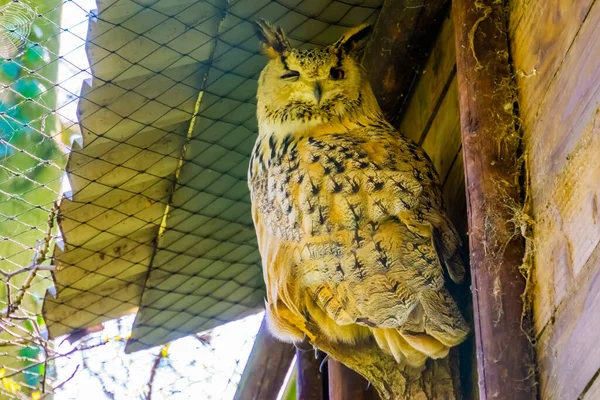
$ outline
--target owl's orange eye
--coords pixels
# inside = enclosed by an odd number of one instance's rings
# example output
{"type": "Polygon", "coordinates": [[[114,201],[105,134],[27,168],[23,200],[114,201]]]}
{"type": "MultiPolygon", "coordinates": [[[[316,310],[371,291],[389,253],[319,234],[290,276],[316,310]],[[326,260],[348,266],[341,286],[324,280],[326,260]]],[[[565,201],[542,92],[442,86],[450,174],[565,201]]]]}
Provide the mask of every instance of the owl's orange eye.
{"type": "Polygon", "coordinates": [[[335,67],[330,69],[330,78],[334,80],[340,80],[344,78],[344,72],[341,68],[337,68],[335,67]]]}
{"type": "Polygon", "coordinates": [[[286,73],[281,76],[281,79],[292,80],[294,80],[298,78],[300,74],[299,73],[298,71],[290,70],[289,69],[286,73]]]}

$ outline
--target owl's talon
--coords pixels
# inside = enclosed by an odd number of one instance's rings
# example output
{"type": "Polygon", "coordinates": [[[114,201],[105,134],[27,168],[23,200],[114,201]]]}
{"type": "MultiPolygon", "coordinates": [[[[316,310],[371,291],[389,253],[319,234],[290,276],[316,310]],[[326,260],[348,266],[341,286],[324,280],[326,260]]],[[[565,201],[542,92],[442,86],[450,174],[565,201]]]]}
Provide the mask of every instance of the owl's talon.
{"type": "Polygon", "coordinates": [[[319,372],[323,372],[322,370],[324,365],[328,362],[329,356],[330,355],[326,355],[320,364],[319,368],[319,372]]]}

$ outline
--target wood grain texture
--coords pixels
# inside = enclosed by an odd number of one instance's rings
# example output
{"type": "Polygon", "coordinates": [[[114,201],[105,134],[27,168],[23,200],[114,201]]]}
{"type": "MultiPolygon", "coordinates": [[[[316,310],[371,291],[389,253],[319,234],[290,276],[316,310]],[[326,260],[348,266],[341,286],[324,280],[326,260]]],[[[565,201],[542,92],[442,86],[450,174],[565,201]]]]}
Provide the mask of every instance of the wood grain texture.
{"type": "Polygon", "coordinates": [[[520,93],[519,101],[525,134],[525,144],[528,155],[534,215],[536,222],[534,229],[536,248],[535,258],[534,321],[535,332],[539,335],[538,357],[541,397],[545,399],[600,399],[598,379],[600,365],[597,347],[598,317],[600,310],[599,288],[600,198],[600,170],[597,159],[600,149],[600,122],[598,118],[600,98],[600,45],[597,39],[600,34],[600,3],[595,0],[579,0],[571,1],[551,0],[546,2],[524,1],[512,10],[511,37],[520,93]]]}
{"type": "Polygon", "coordinates": [[[492,398],[513,399],[536,399],[536,389],[530,369],[534,362],[532,346],[520,327],[523,306],[521,295],[525,287],[523,278],[518,270],[524,256],[524,242],[507,223],[513,216],[506,204],[518,204],[520,194],[518,156],[520,137],[514,128],[512,109],[514,99],[510,84],[511,74],[508,56],[508,36],[502,28],[507,24],[503,3],[492,0],[483,0],[475,3],[469,0],[455,0],[452,10],[455,25],[458,87],[462,138],[467,190],[471,270],[480,395],[482,399],[492,398]]]}
{"type": "Polygon", "coordinates": [[[446,11],[447,0],[386,0],[382,9],[371,40],[365,51],[363,64],[372,78],[371,84],[387,119],[396,126],[401,119],[402,112],[418,71],[427,57],[446,11]]]}
{"type": "MultiPolygon", "coordinates": [[[[530,159],[531,191],[536,221],[535,235],[537,244],[536,259],[536,286],[534,299],[535,331],[540,333],[550,320],[555,309],[574,288],[572,282],[586,262],[600,237],[600,225],[592,218],[599,206],[597,184],[599,174],[593,154],[597,154],[598,106],[600,99],[600,44],[597,39],[600,34],[600,6],[597,1],[591,6],[582,26],[580,17],[563,21],[565,35],[574,30],[578,33],[573,42],[560,48],[550,50],[566,52],[551,79],[544,76],[519,79],[520,102],[536,99],[537,106],[534,111],[523,115],[523,121],[526,132],[526,148],[530,159]],[[540,86],[548,87],[541,96],[538,88],[529,82],[537,79],[540,86]]],[[[544,35],[537,23],[531,25],[527,35],[539,36],[544,35]]]]}
{"type": "Polygon", "coordinates": [[[291,344],[281,342],[272,337],[268,330],[266,321],[263,319],[257,335],[250,355],[234,397],[234,400],[276,400],[281,389],[295,352],[294,348],[291,344]]]}
{"type": "Polygon", "coordinates": [[[356,400],[378,400],[379,398],[374,387],[360,375],[339,362],[331,359],[328,363],[329,391],[329,400],[345,400],[349,399],[356,400]]]}
{"type": "Polygon", "coordinates": [[[598,333],[600,329],[600,274],[600,245],[597,245],[593,253],[576,282],[577,289],[557,310],[554,325],[546,329],[539,340],[538,351],[540,378],[541,398],[547,400],[574,399],[599,399],[594,393],[600,394],[597,381],[600,368],[600,348],[598,344],[598,333]]]}
{"type": "Polygon", "coordinates": [[[557,71],[564,61],[567,53],[578,33],[583,22],[588,16],[591,6],[597,0],[549,0],[543,1],[521,0],[512,4],[509,32],[512,44],[512,53],[519,82],[519,86],[524,95],[519,100],[520,113],[525,122],[533,121],[541,111],[539,105],[547,95],[549,85],[553,82],[557,71]]]}
{"type": "Polygon", "coordinates": [[[436,114],[438,108],[447,91],[450,82],[455,72],[456,57],[454,43],[454,26],[449,14],[443,21],[442,27],[433,47],[431,53],[418,77],[414,90],[407,104],[399,129],[402,133],[416,142],[421,143],[429,129],[432,119],[436,114]]]}
{"type": "Polygon", "coordinates": [[[458,100],[458,91],[456,77],[451,82],[451,83],[432,122],[429,130],[423,140],[422,147],[432,159],[436,170],[442,181],[446,178],[461,147],[460,124],[460,114],[458,100]]]}
{"type": "Polygon", "coordinates": [[[443,184],[444,199],[446,202],[449,216],[454,225],[461,236],[464,244],[468,243],[467,236],[467,215],[465,191],[465,187],[464,166],[462,148],[461,148],[455,158],[455,160],[443,184]]]}

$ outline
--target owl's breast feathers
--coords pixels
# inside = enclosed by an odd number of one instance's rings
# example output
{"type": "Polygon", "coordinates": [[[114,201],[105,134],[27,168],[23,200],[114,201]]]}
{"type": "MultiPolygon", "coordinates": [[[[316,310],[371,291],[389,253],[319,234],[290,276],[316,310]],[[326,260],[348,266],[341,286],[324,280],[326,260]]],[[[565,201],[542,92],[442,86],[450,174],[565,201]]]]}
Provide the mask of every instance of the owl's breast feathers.
{"type": "Polygon", "coordinates": [[[445,275],[459,283],[465,272],[460,253],[460,241],[444,210],[438,178],[430,161],[421,149],[386,124],[357,127],[350,130],[332,125],[317,127],[301,133],[261,135],[252,155],[249,175],[253,212],[267,288],[267,310],[273,333],[288,341],[302,340],[304,336],[323,335],[333,341],[355,343],[373,334],[380,347],[401,360],[420,366],[429,357],[444,357],[450,347],[462,343],[468,332],[468,327],[445,286],[445,275]]]}

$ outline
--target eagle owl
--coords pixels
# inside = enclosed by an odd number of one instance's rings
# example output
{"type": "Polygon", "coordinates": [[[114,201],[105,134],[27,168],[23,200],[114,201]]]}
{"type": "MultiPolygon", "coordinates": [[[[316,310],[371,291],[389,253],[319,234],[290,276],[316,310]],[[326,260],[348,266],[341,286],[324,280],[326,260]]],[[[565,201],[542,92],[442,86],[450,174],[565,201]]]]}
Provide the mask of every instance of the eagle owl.
{"type": "Polygon", "coordinates": [[[258,137],[251,157],[248,177],[251,194],[253,219],[257,234],[266,285],[266,313],[271,332],[279,339],[290,342],[319,338],[340,345],[355,346],[366,340],[375,340],[379,347],[400,362],[422,367],[427,358],[444,358],[451,347],[460,344],[468,333],[468,327],[445,284],[447,280],[462,281],[465,271],[460,252],[460,240],[444,209],[439,179],[430,160],[421,148],[395,130],[384,118],[356,54],[370,31],[368,24],[353,28],[327,48],[300,50],[292,47],[282,30],[264,21],[259,21],[257,31],[265,52],[271,58],[259,77],[257,99],[258,137]]]}

